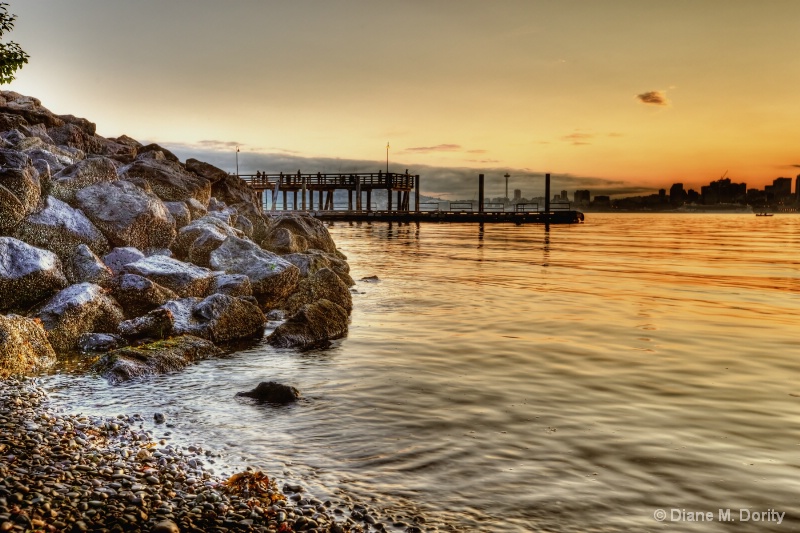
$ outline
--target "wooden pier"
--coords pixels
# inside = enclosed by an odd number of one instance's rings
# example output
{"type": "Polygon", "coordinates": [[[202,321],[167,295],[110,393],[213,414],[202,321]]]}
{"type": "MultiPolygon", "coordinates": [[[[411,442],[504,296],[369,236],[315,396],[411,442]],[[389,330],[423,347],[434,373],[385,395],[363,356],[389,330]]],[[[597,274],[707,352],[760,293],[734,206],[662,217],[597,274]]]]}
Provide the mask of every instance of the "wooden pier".
{"type": "MultiPolygon", "coordinates": [[[[484,185],[484,175],[479,175],[479,199],[477,211],[473,210],[471,202],[449,202],[449,209],[440,209],[439,203],[433,208],[426,204],[426,209],[421,209],[419,191],[420,179],[419,175],[380,172],[374,173],[327,173],[305,174],[299,172],[270,174],[260,172],[239,176],[257,192],[261,207],[269,212],[286,211],[305,212],[322,220],[333,221],[453,222],[570,224],[583,222],[583,213],[563,207],[551,208],[549,200],[545,201],[544,211],[540,211],[537,204],[521,204],[516,206],[514,211],[505,211],[483,201],[484,185]],[[335,209],[334,194],[337,190],[347,191],[347,208],[335,209]],[[375,190],[386,195],[387,209],[374,209],[372,200],[375,190]]],[[[546,177],[546,193],[549,197],[549,173],[546,177]]]]}

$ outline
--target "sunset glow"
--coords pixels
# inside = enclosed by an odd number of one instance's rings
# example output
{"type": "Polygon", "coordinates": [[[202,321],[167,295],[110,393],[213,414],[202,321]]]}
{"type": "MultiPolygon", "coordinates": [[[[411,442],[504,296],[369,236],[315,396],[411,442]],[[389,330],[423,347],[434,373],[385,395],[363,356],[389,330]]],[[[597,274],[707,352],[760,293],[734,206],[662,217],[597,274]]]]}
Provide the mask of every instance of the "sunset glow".
{"type": "Polygon", "coordinates": [[[134,2],[27,0],[10,3],[18,18],[14,36],[32,58],[9,89],[36,97],[56,113],[79,113],[97,123],[100,135],[120,135],[206,150],[240,144],[244,166],[249,154],[290,154],[297,157],[384,161],[386,140],[391,142],[390,161],[404,168],[420,166],[547,172],[575,177],[569,186],[661,188],[677,181],[694,188],[720,177],[727,169],[730,178],[758,188],[780,176],[794,177],[800,170],[800,111],[795,94],[800,82],[796,22],[800,17],[800,4],[793,1],[615,2],[384,2],[144,1],[134,2]]]}

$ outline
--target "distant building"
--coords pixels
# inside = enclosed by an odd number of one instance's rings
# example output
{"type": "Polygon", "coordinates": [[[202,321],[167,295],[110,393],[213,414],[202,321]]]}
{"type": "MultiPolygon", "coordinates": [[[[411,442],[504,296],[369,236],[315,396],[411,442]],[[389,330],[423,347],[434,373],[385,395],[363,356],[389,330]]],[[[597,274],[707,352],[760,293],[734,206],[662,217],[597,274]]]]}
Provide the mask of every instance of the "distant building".
{"type": "Polygon", "coordinates": [[[561,192],[560,199],[563,201],[569,201],[568,193],[566,190],[562,190],[561,192]]]}
{"type": "Polygon", "coordinates": [[[515,203],[520,201],[521,199],[521,190],[519,189],[514,189],[514,195],[513,200],[515,203]]]}
{"type": "Polygon", "coordinates": [[[783,177],[779,177],[774,180],[772,185],[765,186],[765,191],[767,202],[773,204],[783,203],[787,201],[791,198],[791,190],[792,182],[791,178],[783,177]]]}
{"type": "MultiPolygon", "coordinates": [[[[574,203],[577,205],[588,205],[590,202],[590,190],[576,190],[574,194],[574,203]]],[[[800,176],[798,176],[799,181],[800,180],[800,176]]]]}
{"type": "Polygon", "coordinates": [[[708,186],[701,187],[701,196],[703,205],[726,204],[738,203],[743,204],[746,202],[746,184],[740,184],[732,183],[730,178],[726,178],[711,182],[708,186]]]}
{"type": "Polygon", "coordinates": [[[800,202],[800,175],[797,175],[795,182],[795,192],[796,200],[799,204],[800,202]]]}
{"type": "Polygon", "coordinates": [[[676,183],[671,186],[670,190],[669,197],[670,204],[676,207],[682,206],[686,201],[686,191],[684,190],[683,183],[676,183]]]}
{"type": "Polygon", "coordinates": [[[604,195],[596,195],[594,198],[594,204],[601,206],[610,206],[611,202],[610,196],[604,195]]]}

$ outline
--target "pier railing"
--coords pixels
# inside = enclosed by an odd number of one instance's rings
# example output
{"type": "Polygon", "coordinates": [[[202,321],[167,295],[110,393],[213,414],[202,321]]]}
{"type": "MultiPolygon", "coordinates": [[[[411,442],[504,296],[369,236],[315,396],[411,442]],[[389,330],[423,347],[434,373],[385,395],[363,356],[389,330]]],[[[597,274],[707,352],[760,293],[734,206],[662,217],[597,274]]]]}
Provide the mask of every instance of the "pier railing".
{"type": "Polygon", "coordinates": [[[346,189],[359,187],[366,188],[378,188],[398,190],[409,190],[414,188],[415,175],[395,173],[385,173],[380,171],[373,173],[328,173],[304,174],[298,171],[297,173],[280,173],[274,174],[257,172],[256,174],[239,174],[239,177],[256,190],[273,189],[277,188],[294,190],[304,187],[310,190],[338,188],[346,189]]]}

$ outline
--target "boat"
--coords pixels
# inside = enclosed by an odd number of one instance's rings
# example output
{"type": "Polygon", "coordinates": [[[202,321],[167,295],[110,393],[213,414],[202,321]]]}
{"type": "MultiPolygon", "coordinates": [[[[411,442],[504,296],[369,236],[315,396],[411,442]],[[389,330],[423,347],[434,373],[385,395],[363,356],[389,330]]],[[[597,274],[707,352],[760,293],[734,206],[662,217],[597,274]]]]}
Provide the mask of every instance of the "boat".
{"type": "Polygon", "coordinates": [[[763,216],[770,217],[775,215],[772,213],[762,212],[758,212],[760,213],[756,213],[756,216],[763,216]]]}

